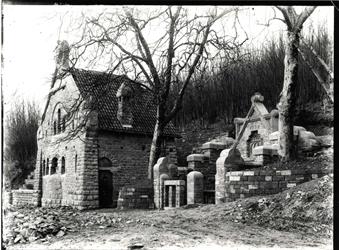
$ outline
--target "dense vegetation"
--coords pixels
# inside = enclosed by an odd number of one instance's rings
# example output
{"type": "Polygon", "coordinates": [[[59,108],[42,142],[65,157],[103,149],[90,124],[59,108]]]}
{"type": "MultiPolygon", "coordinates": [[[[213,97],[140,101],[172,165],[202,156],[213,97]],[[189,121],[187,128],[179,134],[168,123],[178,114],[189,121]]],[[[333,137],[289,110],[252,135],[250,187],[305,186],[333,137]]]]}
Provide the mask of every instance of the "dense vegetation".
{"type": "Polygon", "coordinates": [[[11,110],[6,118],[5,142],[4,166],[4,170],[6,185],[8,187],[16,188],[23,183],[23,181],[30,172],[34,170],[37,150],[37,145],[36,136],[40,117],[39,110],[36,104],[34,103],[22,101],[23,102],[17,102],[11,110]]]}
{"type": "MultiPolygon", "coordinates": [[[[221,122],[226,125],[232,123],[234,117],[245,117],[250,105],[250,97],[257,91],[261,93],[265,98],[264,102],[269,111],[276,107],[282,87],[284,74],[284,47],[282,33],[279,38],[262,44],[261,48],[251,49],[248,48],[242,52],[242,57],[217,66],[200,74],[189,88],[187,92],[184,100],[182,109],[175,119],[175,123],[183,128],[189,125],[194,121],[204,127],[216,122],[221,122]]],[[[306,63],[300,58],[297,100],[298,109],[303,110],[308,103],[322,103],[325,98],[325,93],[317,80],[306,63]]],[[[326,31],[325,26],[319,26],[316,30],[312,30],[307,31],[307,44],[311,45],[320,56],[327,64],[331,65],[331,59],[330,54],[333,45],[326,31]]],[[[310,53],[308,53],[308,58],[311,64],[318,66],[318,62],[314,60],[310,53]]]]}

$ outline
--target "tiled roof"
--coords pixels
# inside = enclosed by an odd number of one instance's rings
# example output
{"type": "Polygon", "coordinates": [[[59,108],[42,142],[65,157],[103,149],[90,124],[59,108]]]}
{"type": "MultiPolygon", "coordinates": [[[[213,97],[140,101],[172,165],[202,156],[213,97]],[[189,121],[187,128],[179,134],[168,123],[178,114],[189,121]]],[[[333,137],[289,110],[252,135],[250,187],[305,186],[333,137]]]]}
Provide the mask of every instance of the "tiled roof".
{"type": "MultiPolygon", "coordinates": [[[[82,97],[87,100],[91,100],[93,107],[98,111],[99,129],[120,132],[153,135],[154,127],[156,120],[156,107],[153,103],[150,95],[141,87],[125,76],[120,76],[102,72],[76,69],[72,69],[71,73],[82,97]],[[116,95],[120,85],[124,82],[133,89],[134,95],[131,109],[133,116],[132,128],[123,127],[119,120],[117,119],[118,99],[116,95]]],[[[164,136],[178,137],[178,133],[172,123],[169,123],[164,130],[164,136]]]]}

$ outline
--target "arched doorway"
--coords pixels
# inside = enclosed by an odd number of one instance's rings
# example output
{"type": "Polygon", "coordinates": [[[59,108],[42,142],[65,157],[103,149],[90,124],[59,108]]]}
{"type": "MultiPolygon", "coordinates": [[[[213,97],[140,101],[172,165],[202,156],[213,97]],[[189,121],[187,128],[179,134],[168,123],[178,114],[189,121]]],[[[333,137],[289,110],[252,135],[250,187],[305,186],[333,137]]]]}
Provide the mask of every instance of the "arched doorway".
{"type": "Polygon", "coordinates": [[[112,165],[111,161],[107,158],[100,158],[99,161],[99,206],[104,208],[105,207],[113,207],[117,205],[112,201],[114,201],[113,188],[113,175],[111,170],[112,166],[112,165]]]}

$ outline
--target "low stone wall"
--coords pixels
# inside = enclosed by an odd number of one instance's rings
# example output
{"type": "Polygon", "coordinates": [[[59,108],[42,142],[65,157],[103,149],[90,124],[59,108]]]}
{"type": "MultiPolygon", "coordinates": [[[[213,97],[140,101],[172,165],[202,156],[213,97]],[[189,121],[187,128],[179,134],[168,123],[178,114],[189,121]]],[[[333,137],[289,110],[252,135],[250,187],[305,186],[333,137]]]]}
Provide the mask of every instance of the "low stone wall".
{"type": "Polygon", "coordinates": [[[153,208],[152,189],[152,187],[124,187],[120,190],[117,204],[117,208],[120,209],[136,209],[134,208],[144,209],[153,208]]]}
{"type": "Polygon", "coordinates": [[[41,195],[40,191],[36,190],[32,190],[21,189],[17,190],[12,190],[12,204],[15,206],[22,206],[29,205],[40,206],[41,204],[41,195]]]}
{"type": "Polygon", "coordinates": [[[329,171],[315,170],[276,170],[278,171],[270,170],[254,170],[252,171],[231,171],[226,173],[225,192],[225,198],[224,202],[228,202],[243,198],[260,195],[266,195],[278,193],[288,188],[290,188],[313,179],[319,178],[329,173],[329,171]]]}

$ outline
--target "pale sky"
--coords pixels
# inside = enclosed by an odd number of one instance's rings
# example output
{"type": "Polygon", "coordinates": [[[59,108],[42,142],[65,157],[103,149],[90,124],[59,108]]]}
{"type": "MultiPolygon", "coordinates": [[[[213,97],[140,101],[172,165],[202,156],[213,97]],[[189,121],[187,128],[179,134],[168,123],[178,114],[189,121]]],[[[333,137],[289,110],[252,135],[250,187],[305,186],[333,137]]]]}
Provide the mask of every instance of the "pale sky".
{"type": "MultiPolygon", "coordinates": [[[[51,76],[55,68],[54,57],[54,51],[57,40],[68,40],[70,45],[79,34],[77,29],[70,34],[65,34],[63,26],[59,34],[60,21],[60,17],[66,14],[68,16],[76,16],[83,12],[99,13],[104,8],[113,8],[109,6],[60,6],[54,5],[46,6],[28,5],[24,6],[12,5],[4,5],[3,10],[4,19],[3,26],[3,42],[2,53],[4,60],[3,64],[2,79],[5,108],[5,116],[14,100],[23,99],[34,100],[39,103],[41,109],[45,104],[46,98],[50,84],[51,76]]],[[[251,45],[264,44],[273,36],[277,35],[285,29],[285,25],[281,22],[276,20],[270,23],[269,28],[263,25],[273,14],[272,7],[258,6],[249,6],[248,9],[244,10],[241,17],[241,23],[249,36],[251,45]]],[[[327,23],[329,34],[333,35],[333,26],[334,22],[333,13],[333,7],[318,7],[311,17],[304,25],[304,31],[312,24],[315,28],[318,23],[327,23]]],[[[197,7],[191,6],[192,10],[202,11],[204,6],[197,7]]],[[[147,6],[143,8],[150,8],[153,6],[147,6]]]]}

